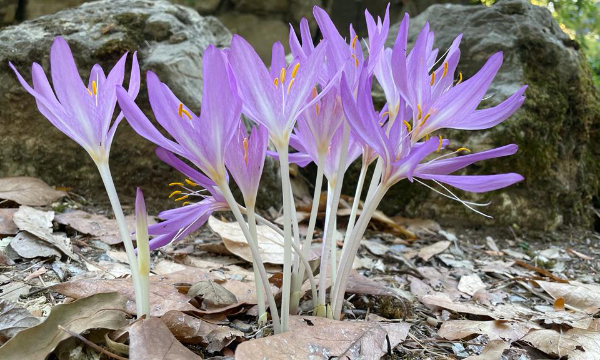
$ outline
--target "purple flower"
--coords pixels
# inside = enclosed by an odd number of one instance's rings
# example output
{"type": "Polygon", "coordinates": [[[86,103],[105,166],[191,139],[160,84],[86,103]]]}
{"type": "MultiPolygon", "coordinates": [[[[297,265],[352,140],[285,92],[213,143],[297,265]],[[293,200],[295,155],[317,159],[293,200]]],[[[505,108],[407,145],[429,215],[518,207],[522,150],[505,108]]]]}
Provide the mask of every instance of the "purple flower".
{"type": "Polygon", "coordinates": [[[215,182],[224,181],[227,177],[225,167],[225,151],[230,141],[235,134],[235,129],[238,125],[241,113],[241,101],[235,88],[235,82],[222,52],[213,46],[208,46],[203,57],[203,71],[204,87],[202,103],[202,111],[199,117],[189,110],[153,72],[147,72],[149,100],[156,119],[175,141],[170,140],[161,134],[122,88],[117,88],[117,96],[120,105],[129,123],[140,135],[162,147],[189,160],[215,182]]]}
{"type": "Polygon", "coordinates": [[[226,155],[226,166],[229,171],[241,190],[246,206],[254,206],[259,184],[263,169],[268,142],[268,131],[264,126],[260,125],[252,130],[249,137],[243,124],[240,124],[237,134],[230,142],[226,155]]]}
{"type": "Polygon", "coordinates": [[[228,205],[220,191],[212,180],[186,164],[170,152],[162,148],[158,148],[155,153],[163,161],[179,171],[187,177],[186,182],[170,184],[178,186],[182,189],[172,192],[182,200],[187,200],[184,206],[159,213],[158,217],[165,221],[148,227],[149,234],[155,236],[150,242],[150,249],[153,250],[181,239],[204,225],[212,213],[216,211],[229,209],[228,205]],[[191,202],[197,198],[199,202],[191,202]]]}
{"type": "Polygon", "coordinates": [[[383,165],[382,184],[388,187],[405,178],[413,182],[413,177],[435,180],[470,192],[485,192],[509,186],[524,179],[521,175],[512,173],[506,174],[475,176],[458,176],[449,174],[477,161],[510,155],[516,152],[517,146],[513,145],[467,156],[444,160],[444,156],[426,163],[421,163],[426,157],[446,147],[449,142],[441,137],[430,139],[424,142],[412,143],[410,139],[410,133],[403,122],[397,121],[387,129],[379,125],[380,117],[373,107],[371,93],[371,79],[363,76],[358,90],[357,99],[354,98],[348,84],[342,78],[342,96],[345,112],[357,140],[368,146],[378,153],[382,159],[383,165]]]}
{"type": "MultiPolygon", "coordinates": [[[[106,77],[99,64],[94,65],[91,71],[87,88],[82,81],[67,42],[62,37],[56,37],[52,45],[50,57],[52,82],[54,90],[50,85],[42,67],[37,63],[33,62],[32,69],[33,89],[21,76],[13,64],[9,63],[24,88],[35,97],[39,111],[56,127],[83,147],[97,163],[104,163],[108,161],[111,144],[118,124],[123,119],[123,114],[119,114],[111,126],[116,101],[115,88],[123,83],[126,54],[124,54],[106,77]]],[[[129,90],[123,94],[133,102],[139,91],[140,83],[139,66],[135,52],[133,58],[129,90]]]]}
{"type": "Polygon", "coordinates": [[[228,58],[238,83],[240,93],[243,99],[244,113],[253,120],[265,126],[270,132],[271,139],[277,148],[287,146],[288,140],[297,117],[303,110],[310,106],[309,97],[316,83],[319,73],[318,69],[322,66],[326,48],[326,42],[322,42],[305,59],[297,58],[290,64],[286,65],[283,47],[280,43],[274,43],[271,69],[270,73],[254,50],[242,37],[234,34],[228,58]]]}
{"type": "MultiPolygon", "coordinates": [[[[414,143],[439,129],[446,128],[475,130],[490,128],[505,120],[520,107],[524,100],[525,85],[502,103],[490,109],[476,110],[486,93],[502,62],[502,52],[492,55],[480,71],[466,81],[462,82],[462,73],[456,81],[454,74],[460,55],[459,47],[461,36],[457,37],[446,54],[444,62],[434,69],[437,50],[432,50],[434,32],[430,32],[428,23],[421,31],[410,54],[406,57],[406,46],[409,16],[405,16],[400,28],[391,56],[382,57],[386,61],[390,61],[392,65],[380,65],[383,69],[378,72],[378,80],[385,83],[384,88],[389,101],[393,98],[389,76],[389,68],[392,68],[393,82],[397,93],[401,94],[411,111],[412,125],[411,141],[414,143]]],[[[394,111],[394,104],[388,103],[388,107],[394,111]]]]}

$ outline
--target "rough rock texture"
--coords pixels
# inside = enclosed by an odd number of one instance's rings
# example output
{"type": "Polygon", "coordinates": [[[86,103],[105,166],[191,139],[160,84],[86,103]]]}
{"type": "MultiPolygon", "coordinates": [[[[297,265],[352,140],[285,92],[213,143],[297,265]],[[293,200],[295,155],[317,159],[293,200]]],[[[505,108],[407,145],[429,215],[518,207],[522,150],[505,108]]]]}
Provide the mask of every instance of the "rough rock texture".
{"type": "MultiPolygon", "coordinates": [[[[202,53],[210,43],[220,47],[228,46],[231,38],[229,31],[214,17],[201,17],[195,10],[164,1],[126,0],[111,1],[106,0],[84,4],[78,8],[67,10],[0,30],[0,177],[21,175],[38,177],[52,185],[67,187],[95,202],[106,200],[98,173],[88,154],[73,141],[56,129],[39,113],[32,97],[21,88],[7,62],[11,60],[26,78],[30,80],[30,68],[33,61],[40,62],[48,75],[50,47],[55,36],[61,35],[69,42],[81,74],[86,80],[94,63],[98,63],[109,70],[124,52],[137,50],[143,74],[148,70],[156,71],[162,81],[168,84],[179,97],[195,111],[199,112],[202,89],[202,53]]],[[[153,153],[155,145],[138,136],[124,120],[118,129],[111,153],[110,164],[117,187],[125,203],[129,203],[137,185],[141,186],[154,208],[164,207],[169,192],[168,183],[181,180],[180,174],[160,162],[153,153]]],[[[152,119],[145,86],[145,75],[142,76],[142,88],[136,101],[152,119]]]]}
{"type": "MultiPolygon", "coordinates": [[[[520,148],[516,156],[484,162],[467,170],[469,174],[480,174],[515,171],[525,175],[525,181],[506,190],[482,196],[460,195],[464,198],[493,203],[485,211],[496,218],[489,222],[483,218],[417,184],[396,185],[383,207],[389,211],[403,210],[413,216],[433,217],[447,223],[510,225],[516,224],[522,227],[551,229],[562,224],[590,225],[594,218],[590,211],[593,198],[597,196],[600,183],[600,151],[597,143],[600,127],[600,96],[592,82],[589,67],[577,44],[561,31],[548,10],[521,0],[501,0],[493,6],[434,5],[412,20],[409,39],[413,40],[427,20],[435,33],[435,45],[443,53],[457,34],[463,33],[459,70],[467,77],[472,76],[492,53],[504,51],[504,63],[488,93],[492,97],[482,103],[486,108],[499,103],[524,84],[529,85],[524,106],[509,120],[490,130],[470,132],[462,131],[441,131],[451,139],[453,148],[465,146],[477,151],[512,143],[518,144],[520,148]]],[[[390,33],[388,45],[393,44],[398,25],[390,33]]]]}

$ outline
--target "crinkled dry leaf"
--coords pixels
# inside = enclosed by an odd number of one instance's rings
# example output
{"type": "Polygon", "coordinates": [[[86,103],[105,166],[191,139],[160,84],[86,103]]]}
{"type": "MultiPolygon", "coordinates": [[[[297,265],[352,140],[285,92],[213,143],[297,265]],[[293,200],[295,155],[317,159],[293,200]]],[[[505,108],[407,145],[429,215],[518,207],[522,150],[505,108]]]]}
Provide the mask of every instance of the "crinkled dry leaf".
{"type": "MultiPolygon", "coordinates": [[[[92,214],[79,210],[73,211],[55,215],[54,220],[60,224],[67,225],[76,230],[82,233],[91,235],[98,238],[105,243],[112,245],[118,244],[122,242],[119,233],[119,229],[116,220],[108,218],[102,215],[92,214]]],[[[128,227],[131,232],[135,231],[135,225],[133,217],[127,216],[126,218],[128,227]]],[[[156,223],[153,217],[149,216],[148,219],[148,226],[156,223]]]]}
{"type": "Polygon", "coordinates": [[[61,233],[52,233],[52,221],[54,217],[54,211],[49,211],[47,212],[35,209],[28,206],[21,206],[17,212],[13,215],[13,220],[20,230],[28,232],[49,244],[58,249],[64,254],[75,260],[77,260],[71,249],[71,244],[69,238],[65,235],[61,233]]]}
{"type": "Polygon", "coordinates": [[[502,355],[504,351],[510,348],[509,344],[501,340],[490,340],[480,355],[470,356],[463,360],[502,360],[502,355]]]}
{"type": "Polygon", "coordinates": [[[462,276],[458,284],[458,290],[463,292],[472,296],[479,290],[486,288],[486,286],[478,275],[474,274],[469,274],[471,275],[462,276]]]}
{"type": "Polygon", "coordinates": [[[235,340],[243,337],[244,335],[241,331],[224,326],[220,326],[215,329],[207,335],[208,343],[206,348],[210,353],[215,352],[223,350],[223,348],[229,345],[235,340]]]}
{"type": "Polygon", "coordinates": [[[17,233],[19,229],[14,222],[13,219],[14,214],[19,209],[6,208],[8,209],[0,208],[0,235],[13,235],[17,233]]]}
{"type": "Polygon", "coordinates": [[[406,338],[410,325],[406,323],[392,323],[384,324],[375,322],[353,321],[338,321],[320,317],[290,316],[290,331],[274,336],[242,342],[236,349],[235,358],[240,360],[293,358],[298,359],[336,357],[346,359],[354,359],[360,357],[367,359],[378,359],[387,353],[388,345],[393,349],[406,338]],[[389,345],[385,337],[390,339],[389,345]]]}
{"type": "Polygon", "coordinates": [[[197,297],[201,297],[203,300],[203,304],[208,308],[219,308],[237,303],[237,299],[234,294],[214,281],[209,279],[210,280],[205,280],[195,283],[188,291],[188,296],[192,298],[197,297]]]}
{"type": "Polygon", "coordinates": [[[0,179],[0,199],[5,199],[10,200],[22,205],[37,206],[41,206],[48,205],[57,200],[67,195],[65,192],[56,190],[52,188],[43,181],[39,179],[28,177],[8,177],[0,179]]]}
{"type": "Polygon", "coordinates": [[[543,289],[555,299],[564,298],[565,304],[577,309],[590,313],[595,313],[600,307],[600,286],[593,284],[585,284],[574,281],[567,283],[561,283],[542,281],[536,281],[543,289]]]}
{"type": "Polygon", "coordinates": [[[163,360],[191,360],[202,359],[202,357],[194,353],[181,344],[172,334],[167,326],[159,318],[150,318],[139,321],[132,325],[129,331],[130,337],[130,360],[146,360],[150,359],[163,360]]]}
{"type": "Polygon", "coordinates": [[[46,242],[31,234],[26,231],[21,231],[11,240],[10,247],[21,257],[27,259],[32,259],[38,257],[46,258],[49,257],[61,257],[61,254],[55,247],[51,246],[46,242]]]}
{"type": "Polygon", "coordinates": [[[41,324],[21,331],[0,348],[0,359],[7,360],[44,360],[62,340],[69,338],[69,334],[59,329],[58,324],[76,333],[80,333],[90,329],[98,328],[115,330],[124,326],[128,323],[124,312],[126,299],[118,293],[107,293],[99,294],[67,304],[54,306],[48,318],[41,324]]]}
{"type": "Polygon", "coordinates": [[[533,330],[521,340],[530,343],[536,348],[550,355],[562,357],[568,357],[569,360],[595,360],[600,359],[600,332],[580,329],[572,329],[561,333],[554,330],[547,329],[533,330]]]}
{"type": "Polygon", "coordinates": [[[491,311],[479,305],[471,303],[465,302],[455,302],[451,299],[449,295],[445,293],[436,292],[436,293],[423,296],[421,300],[425,305],[435,306],[446,309],[461,313],[466,313],[476,315],[494,317],[491,311]]]}
{"type": "MultiPolygon", "coordinates": [[[[225,245],[230,252],[249,262],[252,262],[252,254],[245,237],[238,223],[234,222],[229,223],[221,221],[211,216],[208,221],[208,223],[212,230],[221,236],[225,245]]],[[[283,265],[283,237],[278,233],[272,229],[264,225],[257,225],[258,241],[258,245],[261,258],[264,263],[276,264],[283,265]]]]}
{"type": "Polygon", "coordinates": [[[200,344],[207,345],[209,342],[208,335],[220,326],[202,320],[191,316],[179,311],[171,310],[164,314],[161,319],[167,326],[176,339],[186,344],[200,344]]]}
{"type": "Polygon", "coordinates": [[[542,314],[536,315],[529,320],[534,321],[538,321],[544,324],[550,325],[555,324],[563,325],[567,325],[574,328],[584,329],[588,329],[592,325],[594,320],[592,316],[583,312],[565,311],[556,311],[551,308],[547,311],[542,314]]]}
{"type": "MultiPolygon", "coordinates": [[[[414,233],[408,230],[402,225],[401,225],[386,215],[380,210],[376,210],[373,214],[370,223],[381,229],[381,224],[385,228],[386,232],[396,235],[399,235],[408,239],[416,239],[417,237],[414,233]]],[[[351,213],[351,208],[340,208],[337,212],[337,217],[345,216],[349,216],[351,213]]],[[[362,209],[358,209],[356,213],[359,217],[362,212],[362,209]]]]}
{"type": "Polygon", "coordinates": [[[486,335],[491,339],[501,339],[513,342],[519,340],[524,336],[532,329],[539,329],[540,327],[533,323],[524,322],[502,321],[493,320],[489,321],[455,320],[448,320],[443,323],[438,331],[438,335],[448,340],[456,340],[465,338],[474,334],[486,335]]]}
{"type": "Polygon", "coordinates": [[[5,300],[0,300],[0,343],[4,342],[8,339],[14,337],[19,331],[36,325],[39,323],[39,319],[33,316],[25,309],[12,302],[5,300]]]}
{"type": "Polygon", "coordinates": [[[440,241],[431,245],[421,248],[419,252],[419,257],[425,261],[427,261],[432,257],[443,252],[444,251],[450,246],[451,242],[449,241],[440,241]]]}

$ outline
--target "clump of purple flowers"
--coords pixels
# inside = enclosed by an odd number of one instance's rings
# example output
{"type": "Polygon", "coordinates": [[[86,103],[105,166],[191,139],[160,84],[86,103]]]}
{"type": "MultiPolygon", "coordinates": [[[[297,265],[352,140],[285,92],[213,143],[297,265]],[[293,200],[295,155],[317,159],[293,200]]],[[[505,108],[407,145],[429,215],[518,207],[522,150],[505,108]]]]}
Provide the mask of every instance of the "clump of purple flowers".
{"type": "MultiPolygon", "coordinates": [[[[175,188],[170,196],[184,205],[158,214],[164,221],[148,228],[150,251],[180,239],[202,226],[214,211],[232,211],[246,238],[253,255],[260,322],[267,322],[267,302],[276,333],[288,330],[289,314],[297,312],[302,285],[307,278],[312,289],[315,314],[339,319],[349,274],[362,237],[373,214],[389,189],[400,180],[417,181],[487,217],[473,206],[482,205],[461,200],[447,186],[478,193],[504,188],[522,180],[520,174],[454,175],[456,171],[476,162],[515,154],[518,147],[513,144],[473,154],[464,146],[448,151],[449,143],[438,131],[442,129],[478,130],[493,127],[511,116],[523,103],[525,86],[497,106],[481,110],[477,109],[502,63],[502,52],[494,54],[474,76],[465,80],[456,70],[460,55],[460,34],[442,56],[433,46],[433,35],[427,23],[418,36],[411,51],[407,51],[408,15],[402,21],[393,48],[384,47],[389,31],[389,14],[376,20],[366,11],[368,38],[359,40],[351,26],[347,38],[340,34],[325,11],[315,6],[314,15],[323,38],[315,47],[305,18],[300,22],[300,39],[292,28],[290,34],[291,62],[287,63],[282,44],[274,43],[269,69],[260,59],[254,50],[242,37],[234,35],[230,49],[207,48],[203,57],[204,92],[201,115],[196,115],[152,72],[147,73],[148,96],[155,118],[171,137],[165,137],[144,114],[134,101],[139,88],[139,71],[135,55],[129,89],[122,88],[124,56],[106,78],[99,66],[93,67],[87,88],[81,81],[66,42],[58,37],[51,53],[54,93],[39,65],[33,64],[33,89],[17,74],[24,87],[35,97],[40,112],[62,131],[83,146],[97,163],[119,221],[122,213],[108,169],[108,152],[116,127],[123,115],[110,126],[117,99],[125,117],[137,133],[158,145],[157,157],[183,173],[186,180],[169,184],[175,188]],[[266,154],[278,158],[281,170],[284,222],[282,230],[255,214],[256,198],[266,154]],[[281,308],[279,312],[258,250],[256,221],[264,222],[284,234],[284,258],[281,308]],[[307,234],[303,240],[299,232],[289,172],[289,163],[304,166],[312,162],[318,165],[314,196],[307,234]],[[333,238],[337,227],[336,215],[346,169],[360,157],[361,170],[340,259],[336,259],[336,243],[333,238]],[[315,226],[323,176],[328,186],[326,214],[318,287],[307,261],[315,226]],[[374,107],[371,95],[373,79],[383,88],[387,102],[381,110],[374,107]],[[359,217],[358,209],[367,171],[374,164],[374,173],[359,217]],[[245,205],[236,203],[229,186],[230,175],[241,190],[245,205]],[[255,124],[249,132],[241,121],[242,113],[255,124]],[[328,266],[332,285],[327,299],[328,266]],[[274,151],[266,150],[270,142],[274,151]]],[[[148,314],[147,289],[148,250],[139,251],[137,260],[125,229],[121,234],[130,258],[139,314],[148,314]]],[[[145,235],[145,209],[140,191],[138,197],[138,233],[145,235]]]]}

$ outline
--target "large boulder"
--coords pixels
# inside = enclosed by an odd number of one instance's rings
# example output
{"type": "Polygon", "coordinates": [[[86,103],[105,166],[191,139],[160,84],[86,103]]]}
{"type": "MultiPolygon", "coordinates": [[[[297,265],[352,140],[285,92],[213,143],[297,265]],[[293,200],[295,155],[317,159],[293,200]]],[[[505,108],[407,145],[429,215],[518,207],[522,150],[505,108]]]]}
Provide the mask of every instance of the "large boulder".
{"type": "MultiPolygon", "coordinates": [[[[105,201],[106,197],[97,171],[92,161],[84,150],[54,127],[38,112],[34,99],[23,89],[8,66],[10,60],[26,79],[30,79],[31,62],[39,62],[49,75],[49,53],[54,36],[62,35],[70,45],[82,77],[86,80],[94,63],[100,63],[105,70],[110,69],[125,52],[137,51],[142,71],[142,88],[136,101],[152,119],[145,86],[145,70],[153,70],[185,102],[197,113],[200,109],[202,86],[202,53],[210,43],[222,48],[230,44],[231,34],[215,17],[201,17],[195,10],[163,1],[141,0],[106,0],[83,4],[78,8],[66,10],[0,30],[0,151],[0,176],[32,176],[40,178],[52,185],[71,188],[73,192],[83,195],[92,202],[105,201]]],[[[136,135],[125,120],[118,129],[111,153],[110,164],[117,187],[125,203],[131,203],[137,185],[143,188],[154,211],[164,207],[169,192],[168,183],[183,179],[180,174],[158,160],[154,153],[155,145],[136,135]]]]}
{"type": "MultiPolygon", "coordinates": [[[[503,50],[504,62],[489,91],[490,99],[483,102],[482,107],[496,105],[525,84],[529,85],[523,107],[508,120],[493,129],[473,132],[444,130],[440,133],[451,138],[453,148],[465,146],[477,151],[512,143],[519,144],[519,151],[515,156],[480,163],[466,170],[471,174],[483,174],[515,171],[525,176],[525,181],[510,188],[479,196],[457,192],[463,199],[493,203],[483,210],[496,218],[490,221],[468,210],[460,204],[449,200],[417,184],[404,183],[395,187],[382,206],[390,212],[401,211],[413,216],[434,217],[449,224],[516,225],[529,228],[552,229],[563,224],[590,225],[594,218],[591,211],[593,197],[597,196],[600,183],[600,148],[597,144],[600,127],[600,96],[592,81],[589,66],[577,43],[569,38],[560,28],[547,9],[535,6],[524,0],[501,0],[492,6],[434,5],[415,18],[411,19],[409,40],[414,41],[418,32],[428,20],[435,35],[435,45],[442,55],[457,35],[462,33],[461,58],[458,69],[467,78],[473,75],[493,53],[503,50]]],[[[398,24],[391,30],[387,45],[392,47],[397,31],[398,24]]]]}

